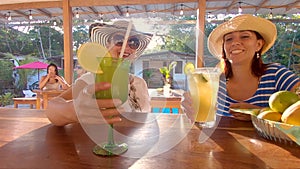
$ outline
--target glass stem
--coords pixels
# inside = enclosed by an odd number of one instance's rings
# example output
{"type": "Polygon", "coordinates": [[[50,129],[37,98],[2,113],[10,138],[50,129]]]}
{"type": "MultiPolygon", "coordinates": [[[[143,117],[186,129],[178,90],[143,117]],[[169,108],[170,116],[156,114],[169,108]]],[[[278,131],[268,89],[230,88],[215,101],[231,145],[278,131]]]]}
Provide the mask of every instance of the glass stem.
{"type": "Polygon", "coordinates": [[[111,124],[109,125],[108,134],[108,145],[114,145],[115,144],[114,141],[113,126],[113,124],[111,124]]]}

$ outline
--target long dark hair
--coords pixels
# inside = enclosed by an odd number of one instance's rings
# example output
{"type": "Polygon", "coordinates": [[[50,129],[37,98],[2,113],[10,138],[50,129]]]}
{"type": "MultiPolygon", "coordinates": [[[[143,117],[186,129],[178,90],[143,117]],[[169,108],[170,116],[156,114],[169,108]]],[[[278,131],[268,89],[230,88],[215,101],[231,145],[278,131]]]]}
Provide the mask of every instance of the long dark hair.
{"type": "MultiPolygon", "coordinates": [[[[55,67],[55,73],[58,77],[59,76],[58,69],[59,68],[55,65],[57,64],[51,63],[47,66],[47,75],[49,71],[49,68],[52,67],[50,66],[55,67]]],[[[57,78],[56,81],[58,81],[57,78]]]]}
{"type": "MultiPolygon", "coordinates": [[[[264,74],[266,70],[267,64],[264,64],[262,60],[261,54],[262,52],[262,47],[257,53],[256,51],[252,60],[251,69],[252,74],[256,76],[256,77],[260,77],[264,74]],[[258,55],[259,57],[256,56],[258,55]]],[[[234,76],[232,70],[231,64],[229,60],[227,59],[224,48],[224,42],[223,45],[223,52],[222,59],[224,59],[225,63],[225,76],[227,80],[233,77],[234,76]]],[[[258,40],[262,39],[263,40],[264,40],[262,36],[257,32],[255,31],[251,31],[254,32],[258,40]]]]}

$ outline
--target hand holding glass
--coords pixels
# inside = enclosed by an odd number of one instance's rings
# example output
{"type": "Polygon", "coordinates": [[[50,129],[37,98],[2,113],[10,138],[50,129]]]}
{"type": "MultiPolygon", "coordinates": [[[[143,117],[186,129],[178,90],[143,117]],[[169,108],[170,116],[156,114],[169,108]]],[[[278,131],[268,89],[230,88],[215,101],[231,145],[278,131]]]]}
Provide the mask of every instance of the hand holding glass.
{"type": "MultiPolygon", "coordinates": [[[[111,88],[107,90],[97,91],[95,94],[96,99],[114,99],[112,98],[120,99],[124,103],[127,99],[128,95],[128,91],[129,71],[130,65],[129,61],[122,58],[104,57],[99,58],[100,65],[99,69],[101,69],[102,73],[95,73],[95,83],[102,82],[111,82],[111,88]]],[[[115,143],[113,136],[113,124],[110,124],[108,134],[108,141],[100,144],[94,147],[93,152],[98,155],[102,155],[106,156],[117,155],[124,153],[128,148],[128,144],[124,143],[119,144],[115,143]]]]}

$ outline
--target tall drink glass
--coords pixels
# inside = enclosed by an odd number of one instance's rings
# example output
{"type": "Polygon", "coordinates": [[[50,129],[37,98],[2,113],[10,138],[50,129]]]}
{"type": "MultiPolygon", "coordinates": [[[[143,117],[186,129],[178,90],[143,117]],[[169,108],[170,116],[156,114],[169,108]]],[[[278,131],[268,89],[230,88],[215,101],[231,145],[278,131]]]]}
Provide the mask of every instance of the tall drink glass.
{"type": "MultiPolygon", "coordinates": [[[[128,95],[128,88],[130,61],[122,58],[104,57],[99,58],[100,64],[99,69],[101,69],[103,73],[97,73],[95,77],[95,83],[102,82],[111,82],[111,89],[95,92],[96,99],[110,99],[114,98],[119,99],[124,103],[127,99],[128,95]]],[[[114,141],[113,130],[113,124],[109,124],[108,141],[104,143],[99,144],[94,147],[93,152],[98,155],[110,156],[113,155],[119,155],[127,151],[128,147],[127,143],[117,143],[114,141]]]]}
{"type": "Polygon", "coordinates": [[[209,128],[210,128],[214,127],[216,120],[217,102],[217,98],[219,86],[219,82],[220,74],[221,72],[219,68],[209,67],[204,67],[200,68],[196,68],[192,73],[188,74],[188,83],[190,92],[192,99],[193,108],[197,114],[196,116],[195,123],[198,127],[209,128]]]}

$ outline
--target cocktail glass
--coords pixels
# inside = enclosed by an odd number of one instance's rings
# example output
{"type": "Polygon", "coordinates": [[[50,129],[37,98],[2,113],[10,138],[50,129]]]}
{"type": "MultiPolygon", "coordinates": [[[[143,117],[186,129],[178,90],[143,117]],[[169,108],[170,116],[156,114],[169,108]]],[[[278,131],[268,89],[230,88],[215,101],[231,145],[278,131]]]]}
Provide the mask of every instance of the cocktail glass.
{"type": "Polygon", "coordinates": [[[209,67],[204,67],[200,68],[197,68],[192,72],[188,74],[188,80],[189,90],[191,95],[193,107],[196,113],[197,113],[195,121],[195,123],[198,127],[207,128],[211,128],[215,126],[216,119],[217,103],[217,98],[219,86],[219,82],[221,71],[219,68],[209,67]]]}
{"type": "MultiPolygon", "coordinates": [[[[99,91],[95,92],[96,99],[110,99],[114,98],[119,99],[124,103],[127,99],[128,95],[128,88],[130,61],[122,58],[104,57],[99,58],[100,64],[99,70],[101,69],[102,73],[95,73],[95,83],[102,82],[111,82],[111,88],[107,90],[99,91]]],[[[113,128],[113,124],[109,124],[108,138],[107,142],[99,144],[94,147],[93,152],[97,155],[110,156],[115,155],[119,155],[127,151],[128,147],[127,143],[116,143],[114,140],[113,128]]]]}

